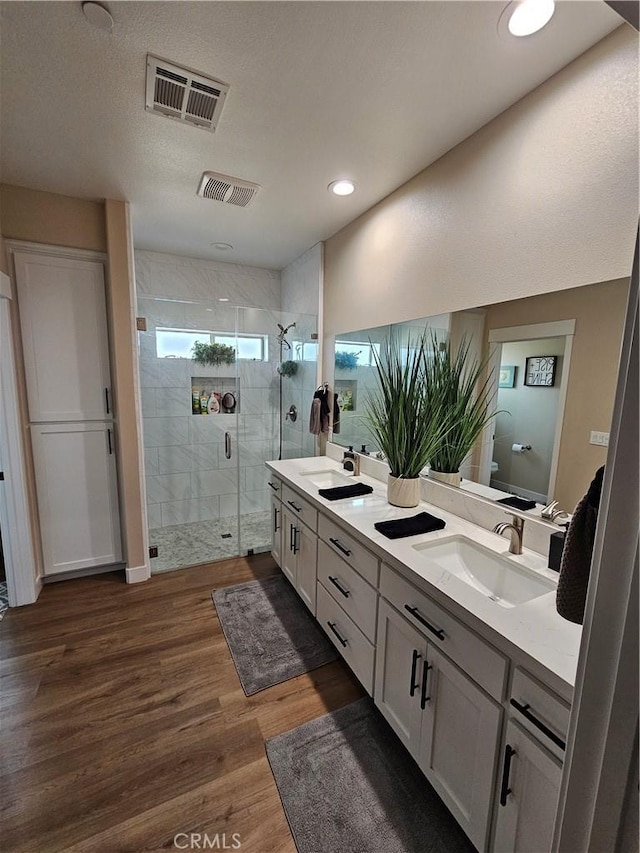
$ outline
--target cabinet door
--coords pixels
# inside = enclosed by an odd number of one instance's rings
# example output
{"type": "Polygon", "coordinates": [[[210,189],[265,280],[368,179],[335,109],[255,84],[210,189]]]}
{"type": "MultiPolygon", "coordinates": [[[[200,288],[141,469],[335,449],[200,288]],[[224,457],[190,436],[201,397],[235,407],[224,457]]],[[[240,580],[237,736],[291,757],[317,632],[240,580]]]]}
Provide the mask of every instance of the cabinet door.
{"type": "Polygon", "coordinates": [[[560,762],[515,723],[511,721],[507,725],[505,750],[501,770],[494,849],[495,853],[538,853],[551,850],[552,837],[562,770],[560,762]]]}
{"type": "Polygon", "coordinates": [[[94,423],[37,425],[31,427],[41,532],[44,558],[44,574],[48,575],[119,562],[122,558],[116,482],[115,459],[113,452],[113,429],[108,423],[94,423]]]}
{"type": "Polygon", "coordinates": [[[386,602],[381,599],[379,604],[374,699],[378,707],[408,750],[415,756],[418,752],[421,724],[421,695],[422,677],[425,664],[427,643],[420,633],[416,630],[386,602]]]}
{"type": "Polygon", "coordinates": [[[281,560],[280,565],[284,574],[293,586],[296,587],[297,577],[297,555],[294,550],[296,535],[296,519],[289,510],[285,509],[283,504],[282,508],[281,553],[281,560]]]}
{"type": "Polygon", "coordinates": [[[478,850],[485,850],[494,788],[494,775],[502,709],[441,653],[429,645],[427,655],[429,666],[425,708],[423,714],[418,762],[422,769],[478,850]]]}
{"type": "Polygon", "coordinates": [[[271,554],[278,566],[281,566],[282,525],[282,505],[280,499],[275,496],[271,497],[271,527],[272,535],[271,554]]]}
{"type": "Polygon", "coordinates": [[[17,252],[15,256],[16,279],[22,332],[27,385],[26,391],[31,422],[48,422],[102,420],[110,416],[110,379],[103,265],[99,262],[17,252]]]}
{"type": "Polygon", "coordinates": [[[317,559],[317,535],[308,529],[304,524],[298,523],[296,537],[295,547],[297,559],[297,567],[296,588],[300,596],[314,616],[316,612],[317,559]]]}

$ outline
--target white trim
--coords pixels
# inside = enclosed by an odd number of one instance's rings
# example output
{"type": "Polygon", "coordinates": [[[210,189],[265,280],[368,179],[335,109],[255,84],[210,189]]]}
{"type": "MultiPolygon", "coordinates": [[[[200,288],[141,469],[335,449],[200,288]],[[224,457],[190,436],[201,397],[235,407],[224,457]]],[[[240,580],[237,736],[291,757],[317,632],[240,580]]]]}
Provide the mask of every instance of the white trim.
{"type": "Polygon", "coordinates": [[[137,583],[146,581],[150,579],[150,568],[148,564],[131,568],[127,567],[125,570],[126,580],[127,584],[137,583]]]}
{"type": "Polygon", "coordinates": [[[534,340],[539,338],[554,337],[558,337],[575,334],[575,319],[574,320],[554,321],[536,324],[498,328],[490,330],[488,339],[490,343],[502,343],[516,341],[534,340]]]}
{"type": "Polygon", "coordinates": [[[5,246],[10,253],[21,251],[33,254],[52,256],[68,259],[100,261],[106,264],[108,257],[105,252],[37,243],[28,241],[12,240],[5,240],[5,246]]]}
{"type": "Polygon", "coordinates": [[[29,522],[30,512],[26,486],[25,457],[21,422],[19,416],[18,396],[9,301],[11,297],[5,297],[6,286],[5,275],[2,280],[2,297],[0,301],[0,452],[5,477],[2,487],[3,499],[0,503],[0,522],[3,532],[3,543],[9,603],[11,607],[35,603],[43,583],[37,574],[33,539],[29,522]]]}
{"type": "MultiPolygon", "coordinates": [[[[505,327],[490,330],[488,338],[490,350],[488,369],[490,376],[497,376],[499,370],[503,343],[565,336],[562,374],[560,382],[553,450],[551,460],[548,493],[549,501],[554,497],[559,463],[560,447],[568,388],[573,340],[576,320],[568,320],[511,327],[505,327]]],[[[485,428],[480,439],[481,447],[479,470],[479,482],[488,486],[491,479],[491,463],[493,455],[493,439],[496,419],[492,419],[485,428]]],[[[493,414],[497,408],[498,389],[496,384],[496,389],[490,404],[490,410],[493,414]]]]}
{"type": "Polygon", "coordinates": [[[9,300],[12,299],[11,284],[11,280],[7,274],[0,272],[0,298],[4,298],[9,300]]]}

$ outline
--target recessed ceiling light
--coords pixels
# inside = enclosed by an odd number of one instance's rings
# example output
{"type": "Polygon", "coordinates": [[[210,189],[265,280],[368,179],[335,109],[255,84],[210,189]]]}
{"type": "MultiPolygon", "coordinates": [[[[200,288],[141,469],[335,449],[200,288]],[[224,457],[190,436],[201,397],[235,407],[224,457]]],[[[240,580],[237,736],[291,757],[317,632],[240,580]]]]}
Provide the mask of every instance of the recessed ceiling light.
{"type": "Polygon", "coordinates": [[[219,300],[217,301],[224,302],[228,302],[229,300],[229,298],[223,297],[224,298],[219,298],[219,300]]]}
{"type": "Polygon", "coordinates": [[[524,37],[532,34],[543,28],[552,18],[555,8],[555,0],[514,0],[505,9],[500,18],[499,25],[499,31],[518,37],[524,37]]]}
{"type": "Polygon", "coordinates": [[[214,242],[210,244],[214,249],[221,251],[227,251],[233,249],[233,247],[231,244],[223,242],[214,242]]]}
{"type": "Polygon", "coordinates": [[[112,16],[106,7],[99,3],[88,0],[82,3],[82,10],[85,16],[90,23],[98,28],[109,32],[113,29],[114,21],[112,16]]]}
{"type": "Polygon", "coordinates": [[[347,196],[351,194],[355,191],[355,184],[349,180],[342,179],[334,181],[328,185],[328,190],[339,196],[347,196]]]}

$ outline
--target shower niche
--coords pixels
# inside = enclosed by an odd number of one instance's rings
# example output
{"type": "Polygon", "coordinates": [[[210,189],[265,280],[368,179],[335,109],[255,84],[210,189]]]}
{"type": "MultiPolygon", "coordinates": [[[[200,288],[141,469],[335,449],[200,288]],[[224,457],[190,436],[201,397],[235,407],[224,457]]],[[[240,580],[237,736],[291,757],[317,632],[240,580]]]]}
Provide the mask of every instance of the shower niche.
{"type": "Polygon", "coordinates": [[[211,375],[207,376],[191,376],[191,395],[192,415],[213,414],[237,414],[241,413],[238,385],[235,377],[211,375]],[[212,396],[216,403],[212,404],[212,396]]]}

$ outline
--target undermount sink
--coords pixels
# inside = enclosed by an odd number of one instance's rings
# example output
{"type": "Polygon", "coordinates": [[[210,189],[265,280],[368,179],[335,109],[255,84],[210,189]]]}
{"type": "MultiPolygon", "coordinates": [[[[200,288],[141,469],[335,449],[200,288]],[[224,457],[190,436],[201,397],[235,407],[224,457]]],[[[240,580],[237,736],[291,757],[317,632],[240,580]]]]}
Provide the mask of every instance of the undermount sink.
{"type": "Polygon", "coordinates": [[[552,580],[536,574],[531,570],[521,566],[464,537],[453,537],[439,542],[419,544],[412,546],[423,558],[462,580],[502,607],[512,607],[525,603],[548,593],[556,588],[552,580]]]}
{"type": "Polygon", "coordinates": [[[325,470],[301,472],[300,476],[305,477],[312,484],[320,488],[330,488],[349,485],[356,481],[352,475],[345,475],[332,469],[325,470]]]}

